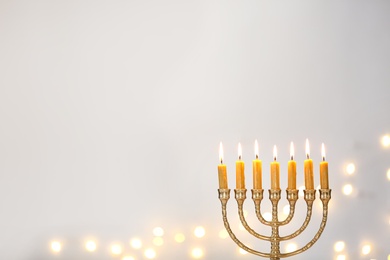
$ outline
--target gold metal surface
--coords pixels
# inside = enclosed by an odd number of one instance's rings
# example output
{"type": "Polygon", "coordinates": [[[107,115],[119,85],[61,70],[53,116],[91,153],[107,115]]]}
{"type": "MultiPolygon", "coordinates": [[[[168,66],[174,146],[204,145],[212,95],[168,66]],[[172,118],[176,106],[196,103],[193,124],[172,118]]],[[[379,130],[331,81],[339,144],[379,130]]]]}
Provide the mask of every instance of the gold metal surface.
{"type": "Polygon", "coordinates": [[[309,224],[312,214],[313,203],[316,198],[316,190],[304,190],[304,197],[307,207],[307,212],[306,217],[302,225],[298,230],[291,234],[286,236],[279,236],[279,227],[289,224],[294,216],[296,203],[298,199],[298,190],[287,190],[286,193],[287,193],[286,197],[289,203],[290,211],[285,220],[279,221],[278,216],[278,204],[281,198],[281,189],[269,189],[269,198],[272,204],[272,220],[268,221],[264,219],[261,213],[261,202],[263,199],[263,189],[252,189],[252,200],[254,200],[256,216],[261,223],[272,228],[271,236],[265,236],[258,233],[251,228],[246,221],[243,211],[243,205],[246,198],[246,189],[234,189],[235,197],[238,207],[238,212],[240,220],[245,229],[252,235],[259,239],[270,242],[271,246],[270,253],[265,253],[249,248],[238,239],[232,231],[228,220],[226,206],[230,196],[230,189],[218,189],[219,197],[222,207],[222,213],[224,225],[232,240],[241,248],[249,253],[274,260],[278,260],[299,254],[307,250],[315,244],[321,235],[326,225],[328,213],[328,204],[331,197],[331,189],[320,189],[319,191],[323,209],[323,217],[319,229],[313,239],[300,249],[287,253],[280,253],[280,242],[290,240],[301,234],[309,224]]]}

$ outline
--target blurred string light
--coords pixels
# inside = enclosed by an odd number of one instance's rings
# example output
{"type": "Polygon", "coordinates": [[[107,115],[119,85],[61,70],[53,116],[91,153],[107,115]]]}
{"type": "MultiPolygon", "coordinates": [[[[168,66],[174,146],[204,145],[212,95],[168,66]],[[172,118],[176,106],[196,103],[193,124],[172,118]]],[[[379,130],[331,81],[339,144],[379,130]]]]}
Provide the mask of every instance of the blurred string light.
{"type": "Polygon", "coordinates": [[[164,235],[164,231],[161,227],[157,227],[153,229],[153,235],[159,237],[163,236],[164,235]]]}
{"type": "Polygon", "coordinates": [[[97,246],[95,241],[91,240],[90,240],[85,243],[85,247],[87,251],[92,252],[96,251],[97,246]]]}
{"type": "Polygon", "coordinates": [[[390,135],[384,135],[381,140],[382,145],[386,148],[389,147],[390,147],[390,135]]]}
{"type": "Polygon", "coordinates": [[[353,188],[351,184],[348,184],[344,185],[342,189],[344,194],[347,195],[347,196],[352,194],[353,190],[353,188]]]}
{"type": "Polygon", "coordinates": [[[135,260],[135,258],[131,256],[125,256],[120,260],[135,260]]]}
{"type": "Polygon", "coordinates": [[[286,251],[287,253],[292,252],[298,249],[298,248],[297,244],[293,243],[288,243],[286,246],[286,251]]]}
{"type": "Polygon", "coordinates": [[[194,233],[195,237],[200,238],[204,237],[206,232],[204,228],[205,227],[199,226],[194,229],[194,233]]]}
{"type": "Polygon", "coordinates": [[[223,229],[219,231],[219,237],[222,239],[226,239],[229,235],[227,231],[225,230],[227,229],[223,229]]]}
{"type": "Polygon", "coordinates": [[[177,233],[174,237],[174,239],[177,243],[181,243],[185,241],[185,235],[181,233],[177,233]]]}
{"type": "Polygon", "coordinates": [[[194,248],[191,250],[191,254],[192,258],[199,259],[203,257],[204,255],[204,251],[200,248],[196,247],[198,248],[194,248]]]}
{"type": "Polygon", "coordinates": [[[334,249],[336,252],[340,252],[344,250],[345,246],[345,242],[343,241],[337,241],[334,245],[334,249]]]}
{"type": "Polygon", "coordinates": [[[344,255],[338,255],[336,258],[336,260],[346,260],[346,256],[344,255]]]}
{"type": "Polygon", "coordinates": [[[161,237],[155,237],[153,240],[153,244],[156,246],[162,246],[164,242],[163,238],[161,237]]]}
{"type": "Polygon", "coordinates": [[[272,219],[272,214],[270,212],[266,212],[263,214],[263,218],[268,221],[271,221],[272,219]]]}
{"type": "Polygon", "coordinates": [[[390,253],[387,258],[387,260],[390,260],[390,253]]]}
{"type": "Polygon", "coordinates": [[[372,248],[370,244],[367,244],[363,245],[363,246],[361,251],[363,255],[367,255],[371,252],[372,248]]]}
{"type": "Polygon", "coordinates": [[[356,170],[355,164],[353,163],[349,163],[346,167],[346,172],[350,175],[354,174],[356,170]]]}
{"type": "Polygon", "coordinates": [[[54,253],[56,253],[60,252],[62,248],[62,244],[58,241],[52,241],[50,245],[51,249],[54,253]]]}
{"type": "Polygon", "coordinates": [[[150,248],[146,249],[144,252],[144,256],[148,259],[154,259],[156,257],[156,253],[154,249],[150,248]]]}
{"type": "Polygon", "coordinates": [[[122,246],[119,244],[113,244],[111,247],[111,253],[114,255],[118,255],[122,254],[122,246]]]}
{"type": "Polygon", "coordinates": [[[134,238],[130,240],[130,246],[135,249],[140,249],[142,246],[142,241],[138,238],[134,238]]]}
{"type": "Polygon", "coordinates": [[[390,182],[390,167],[387,171],[387,178],[390,182]]]}
{"type": "Polygon", "coordinates": [[[248,254],[248,252],[241,248],[238,249],[238,250],[240,254],[244,255],[248,254]]]}

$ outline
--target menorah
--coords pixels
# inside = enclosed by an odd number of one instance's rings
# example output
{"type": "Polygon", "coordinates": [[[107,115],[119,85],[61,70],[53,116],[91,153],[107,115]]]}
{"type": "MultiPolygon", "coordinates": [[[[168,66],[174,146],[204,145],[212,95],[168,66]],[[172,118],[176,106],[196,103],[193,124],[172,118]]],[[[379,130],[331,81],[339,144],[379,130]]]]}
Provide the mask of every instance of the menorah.
{"type": "Polygon", "coordinates": [[[239,143],[239,159],[236,163],[236,181],[235,198],[237,202],[240,221],[245,229],[252,235],[258,239],[270,242],[271,246],[271,253],[264,253],[250,248],[240,241],[233,232],[230,227],[227,215],[227,203],[230,197],[230,190],[227,186],[227,182],[226,167],[223,163],[223,156],[222,143],[220,146],[220,160],[221,164],[218,166],[219,178],[219,196],[222,206],[222,213],[224,225],[231,238],[239,247],[248,252],[255,255],[273,260],[278,260],[299,254],[309,249],[317,242],[324,230],[326,225],[328,214],[328,204],[331,197],[331,190],[328,186],[328,165],[325,159],[325,152],[323,143],[322,145],[322,157],[323,161],[320,164],[320,177],[321,187],[319,191],[323,209],[322,220],[319,228],[313,239],[300,249],[291,252],[281,253],[280,246],[280,242],[290,240],[300,235],[307,227],[311,219],[313,206],[316,196],[316,190],[314,189],[313,172],[313,163],[309,156],[309,144],[306,139],[306,154],[307,158],[304,163],[305,181],[304,200],[306,201],[307,209],[306,217],[301,227],[290,235],[284,236],[279,236],[279,228],[290,223],[294,216],[296,203],[298,199],[298,191],[296,188],[296,164],[293,157],[294,149],[291,142],[291,159],[288,164],[288,187],[286,190],[286,197],[289,203],[289,215],[283,220],[279,220],[278,215],[278,204],[281,198],[281,190],[279,186],[279,164],[276,160],[276,147],[274,147],[274,162],[271,163],[271,189],[269,189],[269,196],[272,206],[272,220],[266,220],[261,213],[261,203],[263,198],[261,161],[258,158],[258,149],[257,140],[255,143],[255,152],[256,158],[253,162],[253,180],[252,199],[255,205],[255,212],[258,219],[262,224],[271,228],[271,236],[267,236],[259,234],[249,226],[245,218],[243,207],[246,196],[244,169],[244,164],[241,160],[241,146],[239,143]]]}

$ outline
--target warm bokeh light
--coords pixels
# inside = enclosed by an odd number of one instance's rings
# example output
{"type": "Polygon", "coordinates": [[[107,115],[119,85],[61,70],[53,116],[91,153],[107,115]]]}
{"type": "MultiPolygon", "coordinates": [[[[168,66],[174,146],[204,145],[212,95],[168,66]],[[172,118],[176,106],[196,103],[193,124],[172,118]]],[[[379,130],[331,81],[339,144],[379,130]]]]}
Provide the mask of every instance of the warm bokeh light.
{"type": "Polygon", "coordinates": [[[370,253],[372,248],[371,249],[371,245],[367,244],[363,245],[363,246],[361,251],[363,255],[366,255],[370,253]]]}
{"type": "Polygon", "coordinates": [[[219,236],[221,239],[225,239],[228,238],[229,235],[227,231],[225,230],[227,229],[223,229],[219,231],[219,236]]]}
{"type": "Polygon", "coordinates": [[[164,235],[164,231],[161,227],[157,227],[153,229],[153,235],[159,237],[163,236],[164,235]]]}
{"type": "Polygon", "coordinates": [[[120,260],[135,260],[135,258],[131,256],[125,256],[120,260]]]}
{"type": "Polygon", "coordinates": [[[388,169],[387,172],[387,178],[390,182],[390,169],[388,169]]]}
{"type": "Polygon", "coordinates": [[[338,255],[336,259],[337,260],[346,260],[346,256],[344,255],[338,255]]]}
{"type": "Polygon", "coordinates": [[[243,210],[243,213],[245,218],[248,217],[248,213],[249,214],[247,210],[243,210]]]}
{"type": "Polygon", "coordinates": [[[191,254],[192,258],[199,259],[203,257],[204,255],[204,253],[202,249],[200,248],[194,248],[191,250],[191,254]]]}
{"type": "Polygon", "coordinates": [[[340,252],[344,250],[345,246],[345,242],[343,241],[337,241],[334,245],[334,249],[336,252],[340,252]]]}
{"type": "Polygon", "coordinates": [[[162,246],[164,243],[164,241],[162,237],[155,237],[153,240],[153,244],[156,246],[162,246]]]}
{"type": "Polygon", "coordinates": [[[344,185],[342,189],[344,194],[347,195],[347,196],[352,194],[353,190],[353,189],[352,185],[348,184],[347,184],[345,185],[344,185]]]}
{"type": "Polygon", "coordinates": [[[130,240],[130,246],[135,249],[140,249],[142,246],[142,241],[138,238],[134,238],[130,240]]]}
{"type": "Polygon", "coordinates": [[[248,254],[248,252],[241,248],[238,249],[238,250],[240,254],[244,255],[248,254]]]}
{"type": "Polygon", "coordinates": [[[62,244],[58,241],[52,241],[50,245],[52,251],[56,253],[60,252],[62,248],[62,244]]]}
{"type": "Polygon", "coordinates": [[[346,171],[349,175],[353,175],[351,174],[355,173],[356,168],[354,163],[349,163],[346,167],[346,171]]]}
{"type": "Polygon", "coordinates": [[[267,212],[263,213],[263,218],[268,221],[271,221],[272,219],[272,214],[270,212],[267,212]]]}
{"type": "Polygon", "coordinates": [[[245,231],[245,228],[241,222],[237,224],[239,224],[239,230],[244,231],[245,231]]]}
{"type": "Polygon", "coordinates": [[[206,232],[204,228],[201,226],[199,226],[194,229],[194,233],[195,237],[200,238],[201,238],[205,236],[205,232],[206,232]]]}
{"type": "Polygon", "coordinates": [[[118,255],[122,254],[122,246],[119,244],[113,244],[111,247],[111,253],[114,255],[118,255]]]}
{"type": "Polygon", "coordinates": [[[382,145],[385,147],[390,147],[390,135],[384,135],[381,140],[382,145]]]}
{"type": "Polygon", "coordinates": [[[144,252],[144,256],[148,259],[154,259],[156,256],[156,251],[154,249],[150,248],[148,250],[147,248],[144,252]]]}
{"type": "Polygon", "coordinates": [[[86,250],[90,252],[94,252],[96,250],[97,246],[95,241],[90,240],[86,242],[85,246],[86,250]]]}
{"type": "Polygon", "coordinates": [[[387,258],[387,260],[390,260],[390,253],[387,258]]]}
{"type": "Polygon", "coordinates": [[[181,233],[177,233],[174,237],[174,239],[177,243],[181,243],[185,241],[185,235],[181,233]]]}
{"type": "Polygon", "coordinates": [[[286,246],[286,252],[292,252],[298,249],[298,248],[297,244],[293,243],[288,243],[286,246]]]}

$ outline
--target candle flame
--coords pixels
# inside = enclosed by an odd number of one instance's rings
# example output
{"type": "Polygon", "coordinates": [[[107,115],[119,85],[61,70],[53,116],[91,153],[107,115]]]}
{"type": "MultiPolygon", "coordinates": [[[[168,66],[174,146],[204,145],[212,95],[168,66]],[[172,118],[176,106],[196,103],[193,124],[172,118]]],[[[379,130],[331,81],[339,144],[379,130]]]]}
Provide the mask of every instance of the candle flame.
{"type": "Polygon", "coordinates": [[[241,143],[239,143],[238,146],[238,157],[240,161],[242,158],[242,150],[241,143]]]}
{"type": "Polygon", "coordinates": [[[323,142],[322,144],[321,150],[322,154],[322,158],[324,162],[325,160],[325,147],[323,142]]]}
{"type": "Polygon", "coordinates": [[[294,158],[294,147],[293,142],[291,142],[290,147],[290,157],[292,161],[294,158]]]}
{"type": "Polygon", "coordinates": [[[255,140],[254,151],[255,149],[255,158],[258,159],[259,157],[259,147],[258,142],[259,141],[255,140]]]}
{"type": "Polygon", "coordinates": [[[219,151],[219,155],[220,163],[223,164],[223,147],[222,142],[220,142],[219,151]]]}
{"type": "Polygon", "coordinates": [[[309,141],[310,140],[306,139],[306,156],[308,160],[310,157],[310,150],[309,141]]]}
{"type": "Polygon", "coordinates": [[[278,160],[277,159],[277,149],[275,144],[273,148],[273,153],[274,161],[278,160]]]}

